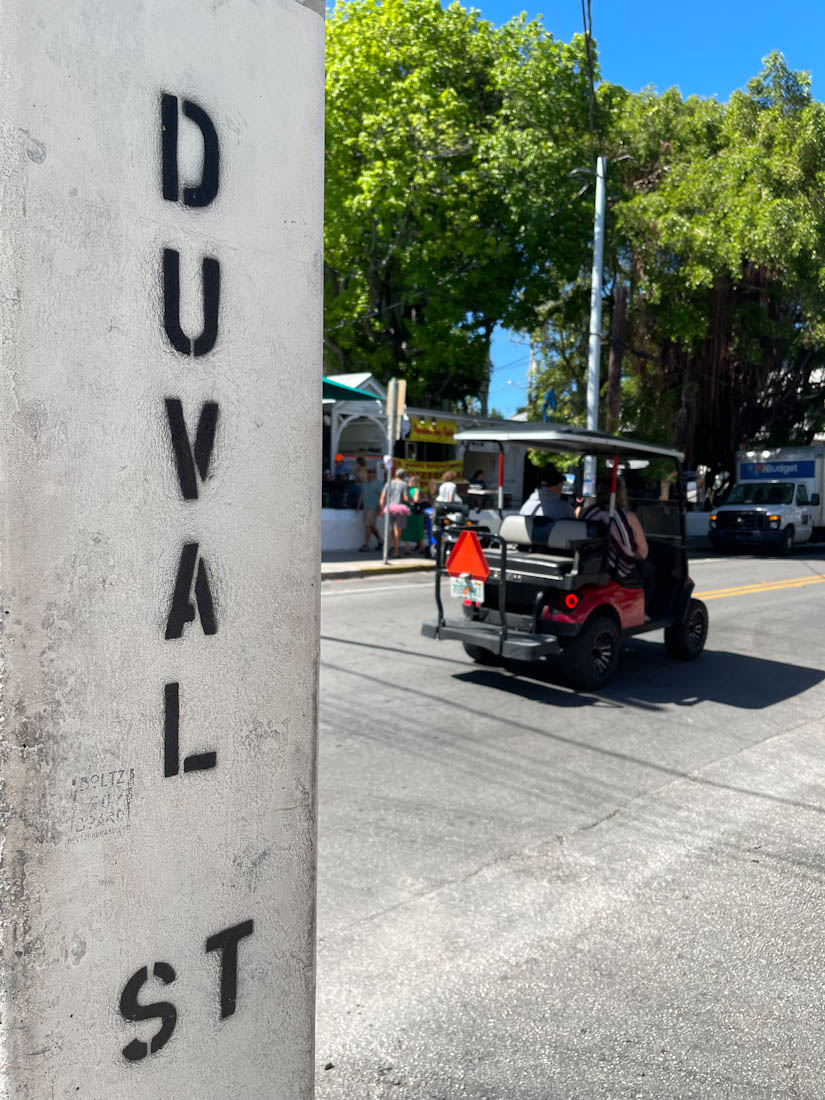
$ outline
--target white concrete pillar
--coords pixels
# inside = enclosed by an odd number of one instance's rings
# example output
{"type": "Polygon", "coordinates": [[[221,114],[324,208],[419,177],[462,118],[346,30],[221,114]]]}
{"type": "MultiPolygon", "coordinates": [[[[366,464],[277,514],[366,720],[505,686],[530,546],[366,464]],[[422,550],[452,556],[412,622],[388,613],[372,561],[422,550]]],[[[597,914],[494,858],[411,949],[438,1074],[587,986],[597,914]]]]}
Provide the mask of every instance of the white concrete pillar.
{"type": "Polygon", "coordinates": [[[11,1100],[80,1097],[125,1100],[303,1100],[312,1096],[316,692],[320,486],[323,5],[289,0],[184,4],[171,0],[3,0],[0,19],[0,603],[2,658],[0,930],[0,1098],[11,1100]]]}

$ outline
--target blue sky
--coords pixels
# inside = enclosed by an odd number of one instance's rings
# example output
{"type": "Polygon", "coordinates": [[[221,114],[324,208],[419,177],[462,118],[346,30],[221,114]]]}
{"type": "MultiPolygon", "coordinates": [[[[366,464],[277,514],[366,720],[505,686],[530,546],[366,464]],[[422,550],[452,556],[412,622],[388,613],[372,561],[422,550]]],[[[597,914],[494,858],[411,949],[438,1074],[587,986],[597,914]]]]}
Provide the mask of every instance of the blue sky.
{"type": "MultiPolygon", "coordinates": [[[[791,68],[812,72],[814,93],[820,100],[825,94],[825,65],[820,60],[825,48],[825,0],[799,0],[795,3],[779,4],[774,0],[692,0],[688,4],[668,0],[591,0],[593,36],[597,40],[602,77],[636,91],[650,83],[660,90],[677,85],[684,94],[715,95],[722,101],[759,71],[761,59],[774,49],[783,52],[791,68]]],[[[501,332],[494,337],[492,355],[494,369],[489,402],[509,415],[523,402],[529,353],[526,345],[514,343],[519,336],[501,332]]],[[[551,0],[526,7],[515,0],[487,0],[481,3],[464,0],[465,6],[478,7],[486,18],[499,25],[525,9],[529,17],[543,15],[545,27],[558,38],[568,40],[582,29],[581,0],[551,0]]]]}

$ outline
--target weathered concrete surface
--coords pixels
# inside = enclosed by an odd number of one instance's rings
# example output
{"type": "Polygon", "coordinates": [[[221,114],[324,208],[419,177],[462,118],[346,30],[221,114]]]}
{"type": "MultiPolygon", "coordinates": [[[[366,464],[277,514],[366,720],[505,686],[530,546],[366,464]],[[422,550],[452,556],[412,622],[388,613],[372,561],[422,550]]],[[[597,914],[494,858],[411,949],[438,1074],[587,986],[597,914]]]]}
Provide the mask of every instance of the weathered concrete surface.
{"type": "Polygon", "coordinates": [[[3,674],[2,795],[0,1096],[12,1100],[81,1097],[297,1100],[312,1095],[315,694],[317,635],[322,165],[323,21],[315,7],[288,0],[180,4],[167,0],[3,0],[0,17],[0,561],[3,674]],[[166,93],[178,126],[178,156],[162,159],[161,102],[166,93]],[[210,402],[218,406],[214,442],[197,430],[210,402]],[[163,253],[179,256],[180,310],[163,253]],[[210,125],[214,127],[220,169],[209,184],[210,125]],[[186,190],[202,183],[201,205],[186,204],[186,190]]]}

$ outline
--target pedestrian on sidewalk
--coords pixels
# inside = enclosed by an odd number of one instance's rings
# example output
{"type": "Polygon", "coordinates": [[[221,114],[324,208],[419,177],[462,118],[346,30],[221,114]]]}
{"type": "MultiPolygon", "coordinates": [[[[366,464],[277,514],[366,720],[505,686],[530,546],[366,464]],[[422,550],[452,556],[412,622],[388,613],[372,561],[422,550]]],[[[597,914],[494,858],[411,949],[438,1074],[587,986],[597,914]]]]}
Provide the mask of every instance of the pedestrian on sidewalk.
{"type": "Polygon", "coordinates": [[[346,503],[348,508],[358,509],[363,486],[367,480],[367,466],[365,458],[362,455],[356,456],[354,473],[350,474],[350,479],[347,485],[347,494],[346,503]]]}
{"type": "Polygon", "coordinates": [[[420,479],[416,474],[409,479],[408,488],[408,501],[411,511],[402,534],[402,542],[412,547],[411,553],[424,553],[428,550],[425,532],[424,504],[420,479]]]}
{"type": "Polygon", "coordinates": [[[386,511],[389,515],[390,534],[393,546],[393,552],[390,556],[398,558],[400,554],[402,532],[411,511],[407,502],[408,498],[408,490],[406,470],[399,469],[388,485],[382,491],[380,501],[382,512],[386,511]]]}
{"type": "Polygon", "coordinates": [[[462,503],[461,498],[457,491],[456,478],[456,472],[453,470],[448,470],[443,474],[436,499],[436,503],[462,503]]]}
{"type": "Polygon", "coordinates": [[[363,510],[364,516],[364,543],[360,548],[360,552],[368,552],[370,548],[370,539],[374,534],[377,545],[377,550],[382,550],[382,539],[378,527],[378,515],[383,486],[377,481],[375,468],[367,468],[366,479],[361,485],[361,492],[357,507],[363,510]]]}

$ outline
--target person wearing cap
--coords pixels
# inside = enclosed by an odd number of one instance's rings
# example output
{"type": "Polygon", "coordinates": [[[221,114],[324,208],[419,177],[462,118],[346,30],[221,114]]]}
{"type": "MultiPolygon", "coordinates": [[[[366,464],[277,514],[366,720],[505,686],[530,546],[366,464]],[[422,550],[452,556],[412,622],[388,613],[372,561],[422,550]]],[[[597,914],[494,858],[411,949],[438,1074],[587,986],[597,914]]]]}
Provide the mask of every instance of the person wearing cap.
{"type": "Polygon", "coordinates": [[[334,477],[339,478],[348,478],[350,474],[350,466],[345,462],[343,454],[337,453],[335,457],[334,477]]]}
{"type": "Polygon", "coordinates": [[[569,503],[561,499],[561,492],[564,481],[564,476],[554,465],[548,465],[541,470],[539,483],[539,487],[529,496],[520,509],[520,514],[527,516],[543,516],[554,520],[574,518],[574,512],[569,503]]]}

